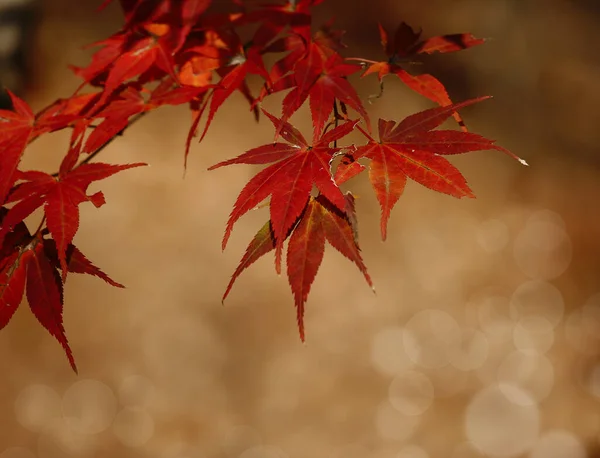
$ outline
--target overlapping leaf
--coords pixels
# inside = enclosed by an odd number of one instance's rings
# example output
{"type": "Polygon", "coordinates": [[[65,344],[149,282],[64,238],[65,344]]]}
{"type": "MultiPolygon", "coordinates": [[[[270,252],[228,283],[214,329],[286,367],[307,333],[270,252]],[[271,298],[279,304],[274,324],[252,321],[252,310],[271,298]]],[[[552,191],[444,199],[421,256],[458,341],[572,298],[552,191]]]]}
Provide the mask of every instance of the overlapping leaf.
{"type": "MultiPolygon", "coordinates": [[[[449,106],[452,102],[443,84],[436,78],[429,74],[412,75],[401,66],[410,63],[411,59],[421,54],[444,53],[457,51],[481,44],[485,41],[467,33],[438,36],[420,41],[421,32],[415,32],[410,26],[403,22],[397,29],[391,41],[385,29],[379,24],[380,39],[388,58],[387,61],[374,63],[369,66],[363,74],[363,76],[373,73],[377,73],[380,80],[387,74],[396,74],[409,88],[442,106],[449,106]]],[[[454,113],[454,117],[465,131],[464,123],[458,113],[454,113]]]]}
{"type": "Polygon", "coordinates": [[[388,59],[384,63],[357,58],[370,65],[363,74],[395,75],[411,88],[442,106],[413,115],[398,123],[379,119],[379,141],[372,139],[369,116],[348,78],[362,68],[343,61],[342,31],[333,29],[330,22],[311,36],[313,7],[323,0],[292,0],[264,5],[234,0],[234,11],[208,12],[211,0],[119,0],[126,20],[122,30],[95,45],[101,47],[86,67],[74,69],[84,82],[71,98],[58,100],[35,115],[25,102],[11,94],[14,110],[0,111],[0,329],[7,324],[25,294],[36,318],[62,345],[74,371],[76,367],[63,327],[63,286],[67,272],[94,275],[114,286],[122,287],[94,265],[72,244],[79,225],[79,205],[87,200],[96,206],[104,205],[103,193],[88,194],[88,185],[120,171],[143,164],[117,165],[90,162],[109,142],[147,112],[163,105],[189,104],[193,122],[186,142],[185,159],[206,110],[208,116],[200,139],[205,136],[219,110],[234,92],[241,92],[258,118],[259,104],[271,93],[289,90],[283,101],[281,119],[264,112],[275,127],[275,140],[210,168],[239,163],[267,165],[241,190],[228,220],[223,240],[224,249],[235,223],[247,212],[269,199],[270,218],[250,243],[225,292],[224,300],[239,275],[260,257],[275,250],[275,267],[280,272],[284,243],[287,239],[287,275],[295,301],[300,337],[304,340],[304,306],[324,255],[325,240],[357,266],[371,285],[358,245],[357,223],[352,194],[343,195],[339,186],[364,171],[369,160],[369,176],[382,210],[381,231],[385,239],[388,219],[409,178],[439,192],[458,197],[474,196],[461,173],[442,156],[492,148],[513,155],[484,137],[464,131],[434,130],[451,115],[464,127],[457,110],[484,98],[453,104],[443,84],[430,74],[411,75],[405,66],[420,55],[461,50],[484,42],[468,34],[447,35],[426,39],[402,23],[391,40],[382,26],[379,33],[388,59]],[[18,170],[24,148],[42,134],[72,128],[71,143],[57,173],[18,170]],[[347,106],[358,113],[366,125],[367,145],[338,146],[337,142],[354,129],[359,121],[348,121],[347,106]],[[314,127],[311,144],[287,121],[308,101],[314,127]],[[36,232],[31,235],[23,220],[43,206],[44,217],[36,232]],[[258,75],[264,84],[257,99],[251,94],[248,75],[258,75]],[[263,55],[271,53],[285,54],[268,71],[263,62],[263,55]],[[243,42],[240,28],[257,26],[251,40],[243,42]],[[335,174],[330,170],[334,159],[341,155],[335,174]],[[84,86],[93,86],[97,92],[79,93],[84,86]]]}
{"type": "MultiPolygon", "coordinates": [[[[323,258],[326,239],[337,251],[356,264],[368,283],[373,289],[372,281],[360,254],[354,223],[354,212],[351,195],[346,196],[348,204],[345,211],[341,211],[322,195],[315,198],[310,197],[301,215],[292,230],[289,239],[286,264],[288,280],[294,296],[297,313],[297,319],[301,340],[305,340],[304,321],[304,306],[323,258]]],[[[268,221],[257,233],[248,246],[244,255],[232,277],[224,295],[223,300],[227,297],[235,281],[244,270],[264,255],[275,249],[276,239],[271,226],[271,221],[268,221]]]]}
{"type": "Polygon", "coordinates": [[[33,131],[35,120],[34,114],[28,104],[8,90],[8,92],[13,104],[14,111],[6,110],[0,110],[0,203],[4,203],[7,196],[16,179],[17,169],[24,151],[29,141],[33,131]]]}
{"type": "Polygon", "coordinates": [[[472,151],[496,149],[518,158],[503,148],[496,146],[493,141],[472,133],[449,130],[432,130],[440,125],[457,110],[489,97],[481,97],[445,107],[434,108],[409,116],[397,124],[393,121],[379,120],[379,143],[371,138],[368,144],[357,148],[354,158],[359,159],[363,157],[371,159],[369,170],[369,178],[381,207],[381,234],[385,241],[387,234],[387,224],[392,209],[403,192],[408,178],[413,180],[433,190],[459,198],[464,197],[475,197],[463,175],[447,160],[440,155],[458,154],[472,151]]]}
{"type": "MultiPolygon", "coordinates": [[[[100,163],[87,163],[70,170],[62,170],[57,179],[48,173],[33,171],[20,173],[20,178],[23,182],[9,197],[8,202],[17,202],[7,213],[0,234],[0,240],[14,227],[43,204],[48,228],[57,245],[60,264],[62,268],[64,280],[67,273],[66,256],[67,248],[71,243],[79,226],[79,205],[86,201],[90,201],[97,207],[103,205],[105,201],[102,192],[98,192],[92,195],[87,195],[87,189],[92,182],[101,180],[123,170],[144,165],[140,163],[124,165],[112,165],[100,163]]],[[[63,163],[73,157],[67,155],[63,163]]]]}
{"type": "Polygon", "coordinates": [[[295,64],[292,84],[293,88],[284,98],[282,106],[282,122],[276,129],[276,140],[283,126],[283,122],[287,121],[304,103],[308,98],[313,121],[314,133],[314,138],[318,138],[327,122],[333,111],[334,102],[337,100],[353,108],[365,121],[370,131],[370,119],[354,87],[348,82],[347,77],[359,71],[361,66],[344,63],[343,59],[337,53],[333,53],[329,56],[324,55],[321,48],[312,42],[306,57],[295,64]]]}
{"type": "Polygon", "coordinates": [[[242,190],[235,203],[229,218],[223,241],[224,249],[234,225],[239,218],[270,196],[270,209],[272,229],[276,242],[276,270],[280,273],[282,245],[288,232],[305,207],[314,186],[340,210],[344,209],[345,201],[342,193],[331,177],[330,162],[337,149],[329,146],[332,142],[341,138],[351,132],[357,121],[346,123],[321,136],[310,146],[299,131],[289,124],[263,110],[276,127],[282,125],[281,136],[290,143],[274,143],[255,148],[233,159],[215,165],[208,170],[231,164],[260,164],[275,163],[257,174],[242,190]]]}
{"type": "MultiPolygon", "coordinates": [[[[62,322],[63,298],[63,285],[58,270],[60,266],[55,240],[42,239],[40,234],[33,238],[22,221],[4,238],[0,252],[0,330],[7,325],[20,304],[25,293],[31,310],[45,329],[60,342],[73,369],[77,373],[75,362],[67,340],[62,322]]],[[[67,267],[69,272],[94,275],[117,287],[122,287],[89,261],[74,245],[70,244],[67,249],[67,267]]],[[[0,213],[3,226],[8,212],[3,207],[0,213]]]]}

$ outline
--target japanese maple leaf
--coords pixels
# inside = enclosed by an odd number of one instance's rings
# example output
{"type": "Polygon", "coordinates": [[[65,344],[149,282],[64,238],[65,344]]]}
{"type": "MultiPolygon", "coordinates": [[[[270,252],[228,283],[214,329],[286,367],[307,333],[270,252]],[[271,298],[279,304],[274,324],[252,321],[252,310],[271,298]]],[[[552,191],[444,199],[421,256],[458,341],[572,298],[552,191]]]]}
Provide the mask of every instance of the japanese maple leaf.
{"type": "Polygon", "coordinates": [[[305,303],[323,258],[326,240],[337,250],[358,266],[368,284],[373,288],[371,279],[363,262],[355,236],[354,229],[347,215],[321,195],[316,198],[311,197],[299,223],[294,229],[289,241],[286,261],[288,278],[294,297],[297,313],[297,319],[301,340],[305,341],[304,325],[303,320],[305,303]]]}
{"type": "MultiPolygon", "coordinates": [[[[436,52],[444,53],[457,51],[484,43],[485,40],[477,38],[470,34],[453,34],[433,37],[425,40],[420,40],[421,32],[415,32],[410,26],[403,22],[397,29],[393,41],[389,40],[386,30],[379,24],[379,31],[382,44],[388,57],[388,61],[372,63],[363,74],[363,77],[372,73],[377,73],[380,81],[386,74],[395,74],[412,90],[443,106],[453,104],[443,84],[436,78],[430,74],[412,75],[402,68],[402,64],[410,61],[410,59],[420,54],[430,54],[436,52]]],[[[455,112],[454,116],[461,127],[465,130],[464,124],[459,114],[455,112]]]]}
{"type": "MultiPolygon", "coordinates": [[[[217,86],[210,95],[210,104],[208,108],[207,120],[199,142],[203,140],[209,128],[216,113],[225,101],[230,97],[232,93],[238,90],[250,101],[251,108],[255,110],[255,117],[258,113],[252,104],[253,98],[247,85],[246,78],[248,74],[252,74],[259,75],[268,80],[269,76],[264,64],[262,57],[258,49],[251,47],[245,50],[238,36],[234,34],[222,37],[230,41],[228,44],[230,52],[226,65],[222,68],[217,69],[217,73],[222,77],[217,86]]],[[[198,115],[194,120],[189,137],[194,134],[200,119],[198,115]]],[[[204,110],[202,109],[198,111],[199,116],[204,110]]],[[[187,159],[188,149],[186,148],[185,155],[187,159]]]]}
{"type": "Polygon", "coordinates": [[[77,369],[72,352],[68,343],[63,324],[63,286],[58,273],[48,259],[44,251],[44,246],[41,240],[30,249],[31,253],[27,261],[26,268],[27,283],[26,288],[26,295],[31,311],[42,325],[62,346],[73,370],[77,373],[77,369]]]}
{"type": "MultiPolygon", "coordinates": [[[[40,235],[32,238],[24,223],[20,222],[4,240],[0,252],[0,330],[7,325],[21,302],[26,290],[30,308],[39,321],[63,346],[73,370],[77,372],[74,360],[66,338],[62,322],[62,312],[63,302],[62,291],[63,285],[57,271],[59,264],[55,241],[42,239],[40,235]]],[[[94,275],[117,287],[124,287],[115,282],[91,262],[74,245],[69,245],[67,252],[69,272],[94,275]]],[[[8,214],[3,208],[0,212],[2,220],[8,214]]]]}
{"type": "Polygon", "coordinates": [[[7,237],[2,244],[2,250],[0,258],[0,329],[4,328],[8,323],[14,314],[21,302],[25,290],[26,272],[26,264],[31,251],[25,250],[23,244],[28,242],[31,237],[25,223],[20,223],[15,229],[13,233],[16,237],[11,238],[7,237]]]}
{"type": "Polygon", "coordinates": [[[166,74],[170,74],[176,78],[173,68],[174,66],[174,61],[171,50],[162,37],[148,36],[149,37],[139,39],[128,49],[120,54],[114,61],[110,67],[98,105],[103,104],[122,83],[139,76],[143,74],[155,66],[166,74]]]}
{"type": "MultiPolygon", "coordinates": [[[[78,372],[62,326],[62,283],[56,270],[50,263],[44,252],[41,237],[32,238],[24,223],[19,223],[12,234],[17,237],[7,238],[3,241],[0,259],[0,329],[6,326],[20,304],[25,293],[31,310],[39,321],[63,346],[73,370],[78,372]]],[[[2,212],[4,217],[6,213],[2,212]]]]}
{"type": "Polygon", "coordinates": [[[379,120],[379,143],[370,137],[368,144],[357,148],[354,158],[358,159],[362,157],[370,158],[369,177],[382,210],[381,223],[382,240],[387,238],[387,224],[392,208],[403,193],[408,177],[433,190],[459,198],[474,196],[463,175],[447,160],[441,156],[480,150],[500,150],[525,163],[504,148],[494,145],[494,141],[472,133],[450,130],[433,130],[445,121],[456,110],[488,98],[480,97],[444,107],[434,108],[411,115],[397,124],[393,121],[379,120]]]}
{"type": "Polygon", "coordinates": [[[282,104],[282,122],[276,129],[276,140],[283,125],[304,103],[308,97],[315,135],[319,135],[332,113],[335,100],[338,100],[354,109],[365,120],[369,132],[371,128],[369,116],[353,86],[348,82],[347,77],[359,71],[359,66],[344,63],[340,55],[334,52],[328,56],[324,54],[321,47],[313,42],[310,46],[306,57],[295,64],[292,78],[280,79],[286,84],[282,87],[276,84],[277,90],[289,87],[294,87],[285,97],[282,104]]]}
{"type": "Polygon", "coordinates": [[[277,273],[281,271],[281,255],[283,243],[289,230],[294,224],[308,202],[313,185],[342,212],[345,207],[345,200],[341,191],[332,179],[330,168],[330,162],[333,156],[339,149],[328,145],[351,132],[358,121],[347,122],[320,136],[310,146],[300,132],[290,124],[282,121],[263,110],[277,128],[282,123],[281,136],[290,143],[274,143],[254,148],[235,158],[212,166],[209,170],[232,164],[263,164],[274,163],[253,177],[241,191],[235,203],[227,224],[222,246],[225,248],[235,222],[242,216],[271,195],[270,212],[272,228],[276,242],[275,246],[276,252],[275,261],[277,273]]]}
{"type": "MultiPolygon", "coordinates": [[[[72,273],[85,274],[95,276],[103,280],[112,286],[120,288],[124,288],[125,286],[115,281],[106,274],[99,268],[92,263],[77,247],[72,244],[68,245],[66,253],[68,271],[72,273]]],[[[44,239],[44,252],[54,267],[58,269],[60,268],[60,262],[58,258],[58,253],[55,240],[49,239],[44,239]]]]}
{"type": "Polygon", "coordinates": [[[92,202],[98,208],[106,202],[101,191],[91,195],[87,195],[87,189],[92,182],[104,179],[120,171],[147,164],[140,163],[121,165],[112,165],[100,163],[86,163],[72,169],[64,165],[70,163],[74,165],[73,154],[67,154],[57,177],[38,171],[20,172],[20,178],[23,182],[9,196],[9,202],[17,202],[8,212],[3,222],[3,226],[0,232],[0,239],[5,236],[10,229],[23,220],[43,204],[47,226],[57,246],[58,256],[63,273],[63,281],[67,273],[67,250],[72,241],[79,227],[79,205],[86,201],[92,202]]]}
{"type": "Polygon", "coordinates": [[[17,169],[24,151],[30,140],[34,126],[35,120],[34,114],[28,104],[9,91],[7,91],[12,101],[14,111],[8,110],[0,110],[0,203],[4,203],[9,192],[16,180],[17,169]]]}
{"type": "Polygon", "coordinates": [[[99,100],[101,93],[96,92],[92,93],[81,94],[65,99],[57,99],[54,103],[47,107],[37,114],[33,135],[38,136],[44,133],[60,130],[66,127],[71,126],[87,116],[87,114],[99,100]]]}
{"type": "Polygon", "coordinates": [[[83,146],[81,152],[84,153],[93,153],[112,139],[124,129],[128,126],[130,117],[152,109],[154,106],[147,104],[137,85],[132,84],[130,85],[123,85],[120,90],[109,97],[108,99],[110,103],[97,113],[93,115],[93,120],[102,119],[104,120],[96,125],[83,146]]]}
{"type": "MultiPolygon", "coordinates": [[[[303,319],[305,303],[323,258],[326,240],[337,250],[350,260],[355,263],[364,276],[368,284],[373,288],[372,282],[361,256],[356,236],[356,229],[353,222],[354,212],[351,195],[345,195],[352,215],[341,211],[321,194],[317,198],[310,197],[299,219],[291,232],[287,253],[287,270],[288,280],[294,296],[297,313],[297,319],[301,340],[305,341],[305,336],[303,319]]],[[[223,300],[227,297],[234,283],[241,273],[260,258],[276,248],[276,241],[270,220],[265,225],[259,230],[248,246],[226,289],[223,300]]]]}

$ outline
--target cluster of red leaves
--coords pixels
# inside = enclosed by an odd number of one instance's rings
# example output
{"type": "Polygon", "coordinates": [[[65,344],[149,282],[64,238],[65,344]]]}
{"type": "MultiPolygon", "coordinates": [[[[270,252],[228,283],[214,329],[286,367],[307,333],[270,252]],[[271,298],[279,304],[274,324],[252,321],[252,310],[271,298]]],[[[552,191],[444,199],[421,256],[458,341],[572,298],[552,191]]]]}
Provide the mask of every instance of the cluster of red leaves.
{"type": "Polygon", "coordinates": [[[367,169],[360,159],[368,161],[368,175],[382,210],[381,233],[385,240],[388,217],[410,178],[436,191],[458,197],[474,197],[462,174],[443,156],[479,150],[504,150],[492,141],[466,131],[457,110],[486,97],[453,104],[442,83],[429,74],[410,75],[402,65],[422,53],[457,51],[483,42],[469,34],[445,35],[424,40],[407,25],[401,24],[391,42],[382,26],[379,34],[389,60],[382,62],[341,57],[343,32],[332,28],[331,23],[312,33],[311,9],[323,0],[293,0],[253,7],[240,0],[232,0],[233,13],[208,12],[211,0],[119,0],[126,20],[122,30],[92,46],[99,47],[86,67],[71,67],[84,81],[71,97],[58,100],[34,115],[27,103],[12,94],[13,111],[0,111],[0,329],[8,323],[25,294],[31,310],[45,328],[61,343],[75,371],[76,367],[62,325],[63,287],[69,272],[95,275],[115,286],[122,287],[93,265],[72,243],[79,227],[79,205],[88,201],[98,208],[106,202],[102,193],[87,194],[91,183],[141,164],[111,165],[91,161],[116,137],[141,116],[163,105],[189,105],[192,123],[185,147],[185,159],[206,111],[202,141],[220,107],[236,90],[242,94],[258,120],[261,102],[272,93],[286,90],[280,118],[262,110],[274,125],[274,140],[210,168],[234,164],[270,164],[247,183],[236,201],[225,230],[224,249],[236,221],[269,197],[270,218],[250,243],[225,292],[225,299],[239,274],[266,253],[275,250],[275,271],[280,272],[284,244],[289,237],[286,260],[287,273],[296,305],[300,336],[304,341],[304,305],[324,255],[325,240],[356,265],[372,288],[372,283],[360,254],[353,194],[340,191],[340,185],[367,169]],[[440,105],[397,122],[378,120],[379,142],[372,137],[370,118],[349,78],[362,71],[362,76],[377,72],[380,80],[387,74],[397,75],[407,86],[440,105]],[[71,139],[56,174],[18,169],[26,146],[42,134],[71,128],[71,139]],[[310,143],[288,120],[308,100],[314,126],[310,143]],[[366,144],[340,146],[340,141],[356,129],[365,134],[366,144]],[[31,233],[24,221],[42,207],[44,212],[35,232],[31,233]],[[435,129],[453,115],[462,126],[462,131],[435,129]],[[255,97],[248,83],[248,75],[257,75],[264,83],[255,97]],[[254,31],[250,39],[243,39],[239,31],[250,26],[254,31]],[[264,57],[272,53],[278,56],[269,69],[264,57]],[[348,107],[356,113],[357,119],[349,117],[348,107]]]}

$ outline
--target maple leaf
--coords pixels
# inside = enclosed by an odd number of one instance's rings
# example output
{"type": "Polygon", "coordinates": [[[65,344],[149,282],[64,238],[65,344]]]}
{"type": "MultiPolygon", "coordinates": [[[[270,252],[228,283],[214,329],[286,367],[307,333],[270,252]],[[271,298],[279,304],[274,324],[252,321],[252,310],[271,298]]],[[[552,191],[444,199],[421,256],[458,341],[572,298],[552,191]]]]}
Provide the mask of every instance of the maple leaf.
{"type": "Polygon", "coordinates": [[[170,74],[176,78],[173,68],[174,66],[174,60],[171,51],[165,41],[160,37],[149,36],[149,37],[137,40],[133,46],[125,52],[120,53],[119,57],[112,63],[105,82],[102,95],[97,105],[103,104],[121,84],[126,81],[143,74],[155,66],[166,74],[170,74]]]}
{"type": "Polygon", "coordinates": [[[272,228],[276,242],[276,256],[275,261],[277,273],[281,271],[281,254],[283,243],[287,234],[305,207],[314,186],[343,212],[345,205],[344,195],[332,179],[330,168],[330,161],[339,148],[332,148],[328,145],[351,132],[358,121],[347,122],[324,134],[315,140],[310,147],[300,132],[289,123],[283,122],[264,110],[262,111],[271,120],[274,126],[281,126],[281,136],[290,143],[276,143],[265,145],[252,149],[233,159],[219,163],[209,168],[211,170],[230,164],[265,164],[277,161],[253,177],[239,194],[229,218],[222,244],[224,250],[235,223],[239,218],[271,195],[270,210],[272,228]]]}
{"type": "Polygon", "coordinates": [[[381,207],[381,237],[385,241],[387,234],[387,224],[392,209],[403,192],[408,177],[433,190],[459,198],[464,197],[475,197],[463,175],[447,160],[440,155],[458,154],[472,151],[493,149],[502,151],[525,163],[505,149],[495,145],[493,141],[472,133],[448,130],[432,131],[459,109],[490,97],[480,97],[444,107],[433,108],[409,116],[397,124],[393,121],[379,120],[379,143],[370,137],[368,144],[357,148],[354,159],[365,157],[371,159],[369,167],[369,178],[381,207]]]}
{"type": "Polygon", "coordinates": [[[16,180],[17,169],[24,151],[31,138],[35,120],[34,114],[28,104],[11,92],[7,91],[12,101],[14,111],[6,110],[0,110],[0,148],[3,152],[0,155],[0,203],[4,203],[9,192],[16,180]]]}
{"type": "MultiPolygon", "coordinates": [[[[100,269],[91,262],[77,247],[70,243],[66,251],[67,265],[68,271],[72,273],[85,274],[96,276],[112,286],[120,288],[124,288],[124,285],[117,282],[112,279],[100,269]]],[[[60,263],[58,257],[58,253],[55,240],[45,239],[43,241],[46,255],[56,269],[60,268],[60,263]]]]}
{"type": "Polygon", "coordinates": [[[33,135],[35,137],[45,133],[51,132],[65,128],[82,121],[82,118],[86,118],[87,114],[97,103],[101,94],[97,93],[90,93],[75,95],[70,98],[57,100],[37,114],[33,135]]]}
{"type": "Polygon", "coordinates": [[[275,249],[275,240],[270,220],[269,219],[257,233],[248,246],[227,287],[222,299],[223,303],[229,294],[236,280],[242,272],[264,255],[269,252],[275,249]]]}
{"type": "Polygon", "coordinates": [[[246,78],[248,74],[260,75],[268,81],[269,75],[265,67],[259,50],[253,47],[248,49],[244,49],[239,38],[236,34],[232,38],[232,43],[228,46],[232,52],[228,59],[227,66],[216,71],[221,77],[218,87],[212,91],[207,119],[200,141],[201,142],[204,138],[217,111],[221,106],[234,91],[239,90],[250,101],[252,109],[253,98],[250,96],[250,92],[246,82],[246,78]]]}
{"type": "Polygon", "coordinates": [[[351,223],[347,216],[322,195],[315,198],[311,197],[298,225],[294,229],[289,241],[286,261],[288,278],[294,296],[297,313],[297,319],[301,340],[305,341],[304,325],[303,320],[305,303],[323,258],[326,240],[337,250],[357,265],[369,285],[373,289],[373,284],[361,257],[360,252],[351,223]]]}
{"type": "Polygon", "coordinates": [[[57,271],[53,268],[44,251],[44,245],[40,241],[30,249],[31,253],[26,266],[27,283],[26,288],[26,294],[30,309],[40,323],[62,346],[73,370],[77,374],[77,369],[74,358],[66,337],[62,319],[63,309],[63,286],[57,271]]]}
{"type": "MultiPolygon", "coordinates": [[[[150,110],[158,105],[151,105],[146,103],[137,84],[131,84],[129,85],[122,85],[120,89],[113,94],[109,98],[110,103],[93,115],[93,120],[103,119],[103,121],[96,125],[81,149],[81,153],[92,153],[98,150],[128,126],[131,117],[150,110]]],[[[100,101],[96,103],[99,105],[100,101]]]]}
{"type": "MultiPolygon", "coordinates": [[[[402,68],[402,64],[409,62],[414,57],[420,54],[431,54],[435,52],[445,53],[457,51],[484,43],[485,40],[477,38],[470,34],[453,34],[433,37],[425,40],[420,40],[421,32],[416,32],[406,23],[402,22],[395,32],[394,39],[390,42],[387,31],[379,24],[379,31],[382,44],[388,57],[388,61],[372,63],[365,71],[362,76],[366,76],[372,73],[377,73],[380,81],[388,74],[396,74],[409,88],[442,106],[451,105],[452,102],[443,84],[436,78],[430,74],[412,75],[402,68]]],[[[453,113],[454,117],[463,130],[467,131],[464,123],[458,113],[453,113]]]]}
{"type": "MultiPolygon", "coordinates": [[[[373,284],[360,254],[354,221],[353,198],[349,193],[346,197],[348,204],[345,211],[341,211],[322,195],[310,197],[300,216],[293,227],[288,245],[286,265],[288,280],[294,296],[297,313],[297,320],[301,341],[305,340],[304,324],[303,320],[305,303],[323,258],[326,240],[339,252],[357,265],[369,285],[373,290],[373,284]]],[[[243,271],[263,256],[276,248],[276,238],[272,229],[271,221],[267,221],[249,244],[224,293],[223,300],[228,296],[236,280],[243,271]]]]}
{"type": "MultiPolygon", "coordinates": [[[[20,179],[25,181],[9,195],[9,202],[17,202],[7,213],[0,231],[0,241],[11,228],[22,221],[43,204],[49,231],[56,242],[60,264],[63,272],[63,281],[68,271],[66,253],[79,227],[79,205],[86,201],[91,201],[97,208],[105,203],[102,191],[91,195],[87,195],[87,189],[92,182],[104,179],[120,171],[147,164],[140,163],[121,165],[112,165],[100,163],[85,163],[71,170],[62,166],[58,177],[39,171],[20,172],[20,179]]],[[[73,156],[68,154],[62,164],[69,162],[73,156]]]]}
{"type": "Polygon", "coordinates": [[[282,113],[281,122],[276,130],[275,139],[277,139],[283,125],[304,103],[308,98],[313,121],[314,135],[318,137],[333,111],[335,99],[354,109],[366,121],[368,131],[371,130],[370,119],[358,95],[352,85],[348,82],[347,77],[359,71],[361,66],[345,63],[337,52],[324,53],[323,48],[314,42],[311,42],[305,57],[295,63],[293,68],[294,72],[292,78],[281,78],[274,86],[272,92],[289,88],[293,88],[285,97],[282,104],[282,113]]]}
{"type": "Polygon", "coordinates": [[[4,328],[8,323],[14,314],[21,302],[25,290],[26,272],[26,264],[29,252],[22,252],[15,249],[9,256],[5,257],[0,260],[0,329],[4,328]]]}

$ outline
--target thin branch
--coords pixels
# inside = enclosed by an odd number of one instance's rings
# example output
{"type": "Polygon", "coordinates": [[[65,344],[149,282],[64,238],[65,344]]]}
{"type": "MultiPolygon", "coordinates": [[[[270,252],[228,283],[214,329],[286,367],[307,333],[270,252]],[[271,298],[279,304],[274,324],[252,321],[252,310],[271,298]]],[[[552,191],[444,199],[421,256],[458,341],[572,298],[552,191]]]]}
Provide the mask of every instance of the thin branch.
{"type": "Polygon", "coordinates": [[[128,124],[99,148],[94,152],[90,154],[79,164],[75,167],[78,167],[84,164],[88,163],[98,155],[114,141],[116,137],[123,135],[124,131],[130,127],[136,122],[147,114],[149,112],[141,112],[134,116],[128,124]]]}

